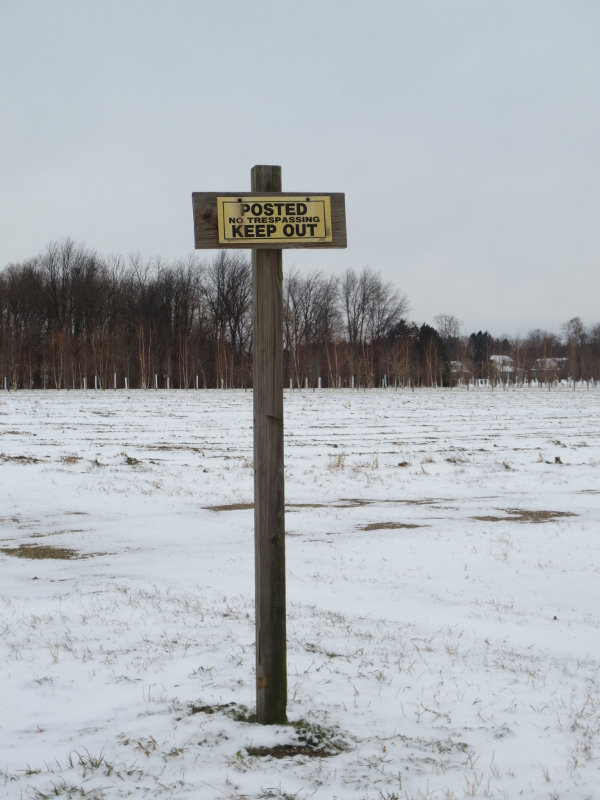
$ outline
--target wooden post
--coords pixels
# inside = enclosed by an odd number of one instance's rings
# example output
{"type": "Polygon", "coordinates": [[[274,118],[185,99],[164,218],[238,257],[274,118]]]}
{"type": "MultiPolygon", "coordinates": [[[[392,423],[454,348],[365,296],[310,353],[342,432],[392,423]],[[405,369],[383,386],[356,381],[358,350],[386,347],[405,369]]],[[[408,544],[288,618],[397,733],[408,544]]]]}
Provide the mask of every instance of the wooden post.
{"type": "MultiPolygon", "coordinates": [[[[286,722],[287,686],[285,558],[283,391],[282,269],[282,249],[252,249],[253,356],[254,470],[255,572],[256,658],[257,721],[263,724],[278,724],[286,722]]],[[[259,166],[251,170],[251,191],[264,193],[281,191],[281,168],[277,166],[259,166]]]]}
{"type": "Polygon", "coordinates": [[[286,722],[287,686],[284,488],[283,386],[282,273],[282,250],[289,248],[345,248],[347,243],[344,193],[281,192],[281,167],[260,165],[253,167],[251,174],[251,192],[194,192],[192,196],[195,248],[200,249],[252,249],[253,357],[255,567],[257,719],[261,724],[280,724],[286,722]],[[296,209],[298,216],[308,212],[313,222],[296,224],[279,213],[284,206],[288,215],[296,209]],[[279,208],[276,217],[269,217],[275,207],[279,208]]]}

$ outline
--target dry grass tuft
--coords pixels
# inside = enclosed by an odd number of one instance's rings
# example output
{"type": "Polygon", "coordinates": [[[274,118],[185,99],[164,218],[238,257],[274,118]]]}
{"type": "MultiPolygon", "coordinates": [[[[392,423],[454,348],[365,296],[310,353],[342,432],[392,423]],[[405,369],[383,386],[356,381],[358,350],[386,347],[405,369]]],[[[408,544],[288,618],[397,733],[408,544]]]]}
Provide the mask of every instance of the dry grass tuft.
{"type": "Polygon", "coordinates": [[[352,464],[352,471],[356,473],[362,472],[364,470],[375,470],[379,468],[379,463],[378,454],[379,453],[375,452],[368,458],[362,461],[354,461],[352,464]]]}
{"type": "Polygon", "coordinates": [[[81,457],[75,454],[71,454],[69,455],[61,456],[60,461],[65,464],[73,464],[78,463],[79,460],[81,460],[81,457]]]}
{"type": "Polygon", "coordinates": [[[329,470],[343,470],[345,466],[346,457],[347,457],[345,452],[342,452],[338,454],[332,454],[328,456],[328,462],[326,468],[329,470]]]}
{"type": "Polygon", "coordinates": [[[451,457],[446,458],[446,462],[457,465],[461,465],[469,463],[469,459],[466,457],[458,454],[451,457]]]}

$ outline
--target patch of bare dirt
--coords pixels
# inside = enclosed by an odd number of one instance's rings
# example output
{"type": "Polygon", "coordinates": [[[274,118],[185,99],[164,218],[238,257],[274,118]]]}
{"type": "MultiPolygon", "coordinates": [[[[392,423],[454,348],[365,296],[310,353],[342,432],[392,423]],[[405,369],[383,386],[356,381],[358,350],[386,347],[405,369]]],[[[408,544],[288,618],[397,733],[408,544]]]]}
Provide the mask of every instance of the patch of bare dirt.
{"type": "Polygon", "coordinates": [[[280,759],[290,757],[301,756],[313,758],[321,758],[330,757],[337,754],[324,748],[315,749],[305,745],[279,745],[272,747],[248,747],[246,750],[249,756],[260,757],[270,757],[280,759]]]}
{"type": "Polygon", "coordinates": [[[26,559],[45,559],[68,560],[79,559],[83,557],[74,549],[57,547],[47,545],[27,544],[22,544],[15,548],[0,548],[0,552],[13,556],[26,559]]]}
{"type": "Polygon", "coordinates": [[[250,510],[254,508],[254,503],[234,503],[232,504],[217,505],[205,507],[207,511],[208,510],[215,511],[213,512],[231,511],[250,510]]]}
{"type": "Polygon", "coordinates": [[[377,523],[372,523],[361,527],[360,529],[366,531],[386,530],[403,529],[414,529],[422,527],[422,525],[411,523],[389,522],[381,522],[377,523]]]}
{"type": "Polygon", "coordinates": [[[473,517],[473,519],[486,522],[502,522],[509,521],[523,523],[528,522],[540,524],[544,522],[555,521],[562,518],[577,516],[577,514],[570,512],[539,510],[509,509],[503,509],[508,516],[497,516],[493,515],[477,516],[473,517]]]}
{"type": "Polygon", "coordinates": [[[286,509],[291,508],[321,508],[328,507],[327,504],[319,503],[286,503],[286,509]]]}
{"type": "Polygon", "coordinates": [[[24,464],[35,464],[40,463],[41,459],[29,456],[10,456],[0,453],[0,461],[6,463],[8,462],[24,464]]]}

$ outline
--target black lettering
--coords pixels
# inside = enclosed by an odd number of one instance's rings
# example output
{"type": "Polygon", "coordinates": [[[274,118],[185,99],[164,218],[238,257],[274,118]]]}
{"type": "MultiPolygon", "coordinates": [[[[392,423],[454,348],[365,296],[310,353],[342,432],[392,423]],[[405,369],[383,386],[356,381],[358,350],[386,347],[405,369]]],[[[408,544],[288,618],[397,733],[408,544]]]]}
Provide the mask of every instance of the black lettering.
{"type": "Polygon", "coordinates": [[[294,214],[294,209],[295,203],[286,203],[285,206],[285,211],[286,215],[289,215],[294,214]]]}
{"type": "Polygon", "coordinates": [[[268,220],[267,219],[266,217],[262,217],[261,220],[262,223],[265,224],[266,224],[268,220]]]}
{"type": "Polygon", "coordinates": [[[306,226],[307,225],[303,224],[302,225],[296,224],[296,234],[301,237],[305,236],[306,234],[306,226]]]}
{"type": "Polygon", "coordinates": [[[268,222],[272,224],[274,221],[274,217],[269,217],[268,220],[268,222]]]}
{"type": "Polygon", "coordinates": [[[231,224],[234,224],[236,222],[236,218],[234,217],[230,217],[228,221],[230,225],[231,224]]]}
{"type": "Polygon", "coordinates": [[[277,209],[277,214],[281,215],[282,213],[282,207],[286,204],[282,203],[275,202],[274,205],[277,209]]]}
{"type": "Polygon", "coordinates": [[[265,225],[259,224],[260,225],[256,225],[256,238],[265,238],[265,225]]]}
{"type": "Polygon", "coordinates": [[[252,214],[256,216],[258,216],[262,215],[263,211],[262,206],[260,203],[254,203],[251,208],[252,214]]]}
{"type": "Polygon", "coordinates": [[[307,206],[303,203],[297,203],[297,214],[303,215],[306,214],[307,210],[307,206]]]}
{"type": "Polygon", "coordinates": [[[254,238],[254,226],[252,225],[245,225],[244,228],[244,236],[248,238],[254,238]]]}
{"type": "Polygon", "coordinates": [[[287,223],[289,221],[287,217],[283,217],[281,221],[284,223],[287,223]]]}
{"type": "Polygon", "coordinates": [[[232,228],[232,238],[236,238],[236,236],[242,237],[243,239],[243,235],[241,231],[241,225],[235,226],[235,224],[232,228]]]}
{"type": "Polygon", "coordinates": [[[281,217],[275,217],[274,222],[277,223],[281,221],[281,217]]]}
{"type": "Polygon", "coordinates": [[[309,216],[307,216],[304,221],[308,222],[312,222],[313,220],[313,218],[309,216]]]}
{"type": "Polygon", "coordinates": [[[243,223],[243,217],[238,217],[236,221],[238,222],[236,223],[243,223]]]}
{"type": "Polygon", "coordinates": [[[274,213],[273,210],[273,204],[269,202],[268,202],[264,204],[263,208],[266,215],[271,215],[274,213]]]}
{"type": "Polygon", "coordinates": [[[245,214],[250,211],[250,205],[248,204],[243,204],[242,211],[243,214],[245,214]]]}
{"type": "Polygon", "coordinates": [[[286,224],[283,228],[283,232],[286,237],[290,237],[294,235],[294,226],[290,224],[286,224]]]}
{"type": "Polygon", "coordinates": [[[313,222],[319,223],[320,219],[318,216],[314,216],[313,218],[313,222]]]}
{"type": "Polygon", "coordinates": [[[276,225],[271,224],[267,224],[267,238],[269,238],[272,234],[276,232],[276,225]]]}
{"type": "Polygon", "coordinates": [[[307,226],[309,229],[311,238],[312,237],[314,237],[314,229],[317,227],[316,224],[308,224],[307,226]]]}

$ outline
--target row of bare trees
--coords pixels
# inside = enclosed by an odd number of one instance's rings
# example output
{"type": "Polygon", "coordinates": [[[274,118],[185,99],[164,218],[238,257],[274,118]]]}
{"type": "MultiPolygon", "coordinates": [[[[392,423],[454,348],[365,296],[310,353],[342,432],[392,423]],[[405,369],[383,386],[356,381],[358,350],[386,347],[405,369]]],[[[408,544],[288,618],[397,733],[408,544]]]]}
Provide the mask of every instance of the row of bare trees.
{"type": "MultiPolygon", "coordinates": [[[[102,256],[71,240],[51,243],[41,254],[24,262],[8,265],[0,274],[0,368],[3,379],[13,388],[73,388],[112,387],[115,374],[118,387],[142,388],[243,387],[252,385],[252,326],[251,267],[247,255],[238,251],[222,251],[206,262],[193,255],[173,263],[139,257],[102,256]]],[[[284,279],[285,384],[331,387],[380,385],[393,371],[394,332],[408,310],[407,297],[367,267],[359,273],[349,269],[342,278],[291,271],[284,279]]]]}
{"type": "MultiPolygon", "coordinates": [[[[54,388],[113,387],[116,374],[118,387],[143,388],[243,387],[252,385],[252,327],[251,266],[246,253],[224,250],[206,262],[193,255],[173,263],[136,256],[106,258],[70,240],[50,244],[40,255],[0,271],[0,377],[12,388],[54,388]]],[[[463,336],[460,320],[446,313],[435,318],[436,328],[407,321],[408,298],[374,271],[366,267],[358,273],[349,268],[342,277],[293,270],[284,277],[284,385],[330,387],[448,385],[475,378],[522,380],[540,375],[540,362],[546,366],[545,378],[570,376],[577,380],[600,379],[600,325],[587,328],[578,317],[564,324],[561,336],[535,329],[524,338],[493,337],[486,331],[463,336]],[[512,368],[497,359],[508,356],[512,368]]]]}

